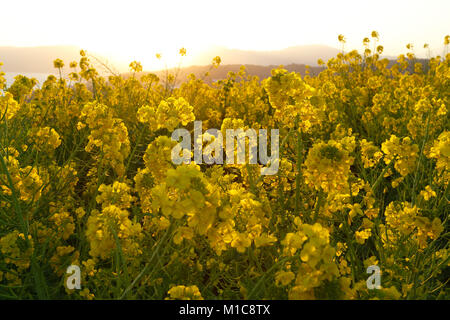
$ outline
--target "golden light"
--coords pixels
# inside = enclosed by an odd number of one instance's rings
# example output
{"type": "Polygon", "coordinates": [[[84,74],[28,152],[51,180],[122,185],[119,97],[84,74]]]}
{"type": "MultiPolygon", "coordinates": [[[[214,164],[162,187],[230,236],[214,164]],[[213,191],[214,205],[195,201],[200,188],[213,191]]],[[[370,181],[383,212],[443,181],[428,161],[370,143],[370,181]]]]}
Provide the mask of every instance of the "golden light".
{"type": "Polygon", "coordinates": [[[446,15],[450,10],[450,2],[445,0],[423,1],[394,1],[380,0],[375,3],[352,0],[334,1],[293,1],[281,0],[276,3],[272,1],[207,1],[203,0],[183,1],[147,1],[131,0],[125,1],[66,1],[45,0],[41,1],[10,1],[3,4],[0,22],[3,31],[0,46],[9,46],[76,45],[109,58],[113,61],[129,62],[135,60],[141,61],[145,70],[176,66],[180,61],[179,48],[184,47],[188,50],[183,65],[187,65],[193,55],[213,45],[249,50],[275,50],[302,44],[322,44],[338,47],[337,35],[342,34],[347,38],[347,49],[362,49],[361,41],[373,30],[380,32],[380,41],[388,55],[397,55],[404,51],[405,44],[411,41],[422,41],[414,46],[421,49],[424,43],[430,44],[430,48],[438,50],[442,45],[443,38],[450,30],[450,21],[446,15]],[[155,58],[156,53],[161,53],[163,58],[159,60],[155,58]],[[8,12],[20,13],[20,19],[8,12]]]}

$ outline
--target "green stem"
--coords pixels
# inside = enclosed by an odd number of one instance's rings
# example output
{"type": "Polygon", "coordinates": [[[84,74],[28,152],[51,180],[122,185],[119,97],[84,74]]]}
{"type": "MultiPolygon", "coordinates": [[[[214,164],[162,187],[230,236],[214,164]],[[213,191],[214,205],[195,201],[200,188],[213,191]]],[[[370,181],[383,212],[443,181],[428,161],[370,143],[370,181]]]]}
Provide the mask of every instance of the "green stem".
{"type": "Polygon", "coordinates": [[[300,187],[302,176],[302,168],[301,168],[303,160],[302,153],[303,146],[302,139],[302,133],[300,128],[298,129],[299,131],[297,137],[297,159],[296,163],[297,169],[296,183],[295,204],[295,212],[299,214],[300,212],[300,187]]]}
{"type": "Polygon", "coordinates": [[[324,197],[325,194],[323,190],[320,190],[318,196],[317,203],[316,203],[314,215],[312,223],[315,223],[317,220],[319,215],[320,209],[323,203],[324,197]]]}
{"type": "Polygon", "coordinates": [[[125,289],[123,293],[120,297],[119,299],[124,299],[129,292],[137,283],[148,271],[152,263],[160,249],[162,245],[166,243],[166,239],[167,239],[172,230],[172,223],[171,225],[156,246],[151,256],[149,261],[145,266],[142,271],[138,274],[131,284],[125,289]]]}

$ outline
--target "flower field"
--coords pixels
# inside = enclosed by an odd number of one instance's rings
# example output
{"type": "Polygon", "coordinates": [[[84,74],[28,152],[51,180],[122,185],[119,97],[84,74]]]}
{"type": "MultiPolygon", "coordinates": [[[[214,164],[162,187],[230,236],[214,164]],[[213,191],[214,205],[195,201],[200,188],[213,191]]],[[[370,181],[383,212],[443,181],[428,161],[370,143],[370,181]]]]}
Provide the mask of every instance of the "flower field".
{"type": "MultiPolygon", "coordinates": [[[[424,63],[417,61],[411,46],[393,63],[380,57],[384,48],[378,44],[378,34],[374,31],[370,37],[363,40],[363,52],[343,52],[326,62],[319,61],[323,68],[319,75],[302,75],[278,67],[267,80],[249,76],[244,69],[212,84],[192,75],[179,85],[175,73],[161,80],[154,74],[143,74],[139,62],[130,63],[130,76],[101,76],[83,50],[77,62],[54,60],[57,76],[51,76],[38,88],[34,80],[19,75],[9,88],[0,72],[0,299],[449,299],[450,130],[450,53],[430,58],[424,63]],[[261,164],[173,164],[170,153],[177,143],[170,137],[176,128],[185,128],[192,132],[196,120],[201,120],[205,129],[279,129],[279,169],[275,175],[260,175],[261,164]],[[79,266],[81,289],[67,287],[67,270],[70,265],[79,266]],[[381,283],[379,288],[369,288],[369,266],[379,266],[381,283]]],[[[215,57],[211,69],[220,65],[220,57],[215,57]]],[[[448,35],[444,40],[447,52],[450,39],[448,35]]]]}

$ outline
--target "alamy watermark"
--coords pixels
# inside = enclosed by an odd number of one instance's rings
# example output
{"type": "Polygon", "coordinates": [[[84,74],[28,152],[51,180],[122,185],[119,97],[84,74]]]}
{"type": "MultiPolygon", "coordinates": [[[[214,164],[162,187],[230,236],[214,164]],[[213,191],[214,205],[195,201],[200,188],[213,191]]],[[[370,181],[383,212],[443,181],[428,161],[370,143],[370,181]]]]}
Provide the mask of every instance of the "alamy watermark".
{"type": "Polygon", "coordinates": [[[375,289],[381,289],[381,271],[379,266],[375,265],[372,265],[367,268],[367,274],[371,274],[366,281],[367,288],[370,290],[375,289]]]}
{"type": "MultiPolygon", "coordinates": [[[[267,129],[258,129],[258,135],[255,129],[226,129],[225,142],[226,140],[225,150],[226,164],[235,164],[235,155],[237,160],[236,164],[246,164],[246,142],[248,138],[248,164],[260,164],[266,166],[261,169],[261,175],[273,175],[278,172],[279,164],[279,129],[271,129],[270,136],[271,144],[270,157],[268,154],[268,136],[267,129]]],[[[195,164],[224,164],[223,147],[223,133],[217,129],[208,129],[203,134],[202,121],[194,121],[194,133],[193,142],[194,150],[193,155],[195,164]],[[204,149],[203,146],[204,141],[208,143],[204,149]]],[[[172,140],[179,142],[172,150],[171,157],[173,163],[178,165],[182,163],[188,164],[192,161],[191,138],[191,134],[187,129],[181,128],[175,130],[172,134],[172,140]]]]}
{"type": "Polygon", "coordinates": [[[70,290],[74,290],[75,289],[80,290],[81,288],[81,271],[79,266],[75,265],[71,265],[67,268],[66,272],[67,276],[66,283],[66,288],[70,290]]]}

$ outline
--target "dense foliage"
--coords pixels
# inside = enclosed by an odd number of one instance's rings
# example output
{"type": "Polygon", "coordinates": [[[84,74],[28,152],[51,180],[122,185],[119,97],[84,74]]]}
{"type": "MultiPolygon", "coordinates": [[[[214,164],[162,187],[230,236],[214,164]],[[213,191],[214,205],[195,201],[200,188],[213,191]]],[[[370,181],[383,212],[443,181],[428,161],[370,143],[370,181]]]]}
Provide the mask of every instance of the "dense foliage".
{"type": "MultiPolygon", "coordinates": [[[[130,63],[131,77],[99,75],[83,51],[79,62],[71,62],[69,78],[51,76],[37,89],[35,80],[19,75],[9,88],[0,73],[0,298],[111,299],[289,299],[426,299],[449,298],[449,229],[448,225],[450,166],[450,55],[430,58],[426,66],[416,62],[411,50],[392,66],[380,56],[384,48],[377,46],[378,34],[374,31],[371,38],[364,39],[365,52],[344,52],[324,63],[322,72],[314,77],[286,71],[281,67],[272,71],[272,77],[262,80],[247,75],[244,69],[210,85],[192,75],[178,87],[174,74],[161,79],[150,73],[138,78],[142,68],[138,62],[130,63]],[[259,164],[233,165],[174,165],[171,161],[171,148],[177,143],[170,138],[174,129],[184,127],[192,130],[194,120],[203,120],[203,129],[212,128],[278,128],[280,132],[280,165],[277,175],[260,176],[259,164]],[[82,290],[70,290],[64,287],[68,265],[80,265],[82,290]],[[370,264],[381,267],[381,289],[367,290],[367,268],[370,264]]],[[[55,67],[61,75],[65,62],[55,59],[55,67]]]]}

